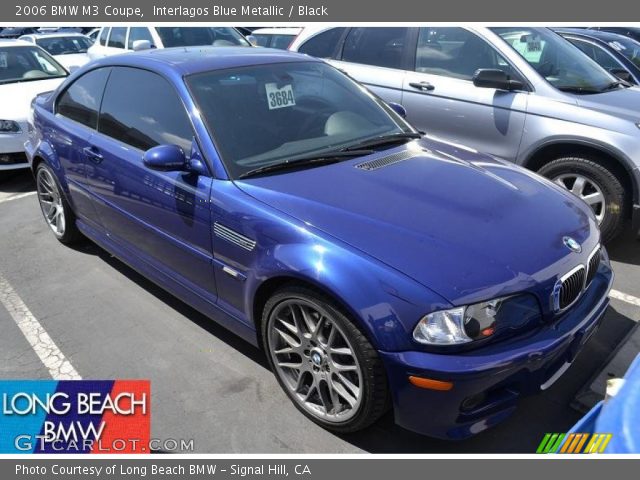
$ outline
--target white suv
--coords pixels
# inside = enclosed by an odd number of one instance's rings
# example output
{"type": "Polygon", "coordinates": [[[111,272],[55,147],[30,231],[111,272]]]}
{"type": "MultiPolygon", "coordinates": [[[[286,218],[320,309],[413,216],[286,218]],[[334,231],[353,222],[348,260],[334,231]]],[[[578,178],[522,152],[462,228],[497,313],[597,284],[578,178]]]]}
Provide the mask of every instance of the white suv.
{"type": "Polygon", "coordinates": [[[116,27],[102,27],[95,43],[89,48],[88,53],[91,59],[95,59],[126,52],[155,48],[162,48],[209,45],[218,46],[250,46],[249,42],[235,29],[230,27],[116,27]]]}

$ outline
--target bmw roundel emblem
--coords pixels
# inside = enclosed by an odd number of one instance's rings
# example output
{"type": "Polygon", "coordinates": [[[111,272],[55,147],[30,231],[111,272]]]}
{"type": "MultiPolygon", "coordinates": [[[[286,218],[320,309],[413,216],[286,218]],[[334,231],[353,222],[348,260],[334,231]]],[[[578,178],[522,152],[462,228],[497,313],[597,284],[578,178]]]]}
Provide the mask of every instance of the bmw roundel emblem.
{"type": "Polygon", "coordinates": [[[564,237],[563,238],[563,242],[566,247],[569,248],[572,252],[579,253],[583,250],[581,246],[576,240],[571,237],[566,236],[564,237]]]}

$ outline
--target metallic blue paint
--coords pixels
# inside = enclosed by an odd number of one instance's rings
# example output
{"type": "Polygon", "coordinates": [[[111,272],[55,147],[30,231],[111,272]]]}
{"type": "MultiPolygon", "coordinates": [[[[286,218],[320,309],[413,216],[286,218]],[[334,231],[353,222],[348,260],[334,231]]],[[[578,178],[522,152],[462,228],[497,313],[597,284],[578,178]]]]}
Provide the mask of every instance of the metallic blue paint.
{"type": "Polygon", "coordinates": [[[559,315],[552,310],[550,296],[558,278],[587,259],[600,237],[591,209],[564,190],[520,167],[429,137],[357,159],[311,169],[237,181],[231,181],[182,79],[185,75],[203,71],[277,62],[319,61],[305,56],[267,49],[195,48],[160,50],[101,59],[77,71],[52,95],[38,97],[35,103],[35,130],[26,148],[30,161],[43,161],[52,166],[78,218],[78,227],[89,237],[164,288],[258,346],[256,302],[261,287],[287,279],[314,285],[339,301],[378,350],[387,370],[397,423],[418,432],[446,438],[463,438],[507,418],[520,395],[536,391],[566,362],[571,362],[602,317],[613,275],[604,249],[600,269],[590,287],[573,307],[559,315]],[[53,113],[55,98],[75,79],[90,69],[121,66],[148,69],[166,78],[176,89],[192,122],[195,135],[190,159],[200,164],[199,171],[156,171],[143,166],[142,152],[53,113]],[[544,326],[516,337],[464,351],[436,352],[412,340],[415,323],[428,312],[525,291],[537,297],[543,314],[544,326]],[[407,382],[407,375],[420,375],[454,382],[454,388],[447,392],[420,389],[407,382]],[[412,153],[409,159],[367,172],[354,165],[406,150],[412,153]],[[256,243],[246,249],[213,231],[216,222],[236,236],[256,243]],[[562,242],[569,235],[583,247],[581,253],[570,252],[562,242]],[[87,148],[100,151],[100,159],[87,154],[87,148]]]}

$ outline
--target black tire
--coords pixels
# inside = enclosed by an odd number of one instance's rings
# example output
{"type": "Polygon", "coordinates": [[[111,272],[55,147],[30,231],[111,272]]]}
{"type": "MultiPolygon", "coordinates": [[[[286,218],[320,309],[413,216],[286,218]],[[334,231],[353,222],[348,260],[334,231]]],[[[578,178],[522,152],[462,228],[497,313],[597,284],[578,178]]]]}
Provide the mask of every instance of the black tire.
{"type": "Polygon", "coordinates": [[[600,224],[600,228],[603,242],[609,242],[621,233],[625,225],[627,198],[621,181],[616,174],[593,158],[587,157],[563,157],[550,162],[539,169],[538,173],[552,180],[556,179],[564,175],[577,174],[585,177],[599,187],[605,199],[605,209],[604,217],[600,224]]]}
{"type": "Polygon", "coordinates": [[[388,410],[390,403],[390,398],[386,372],[377,352],[365,336],[348,317],[337,303],[327,296],[313,289],[300,286],[290,285],[276,291],[266,303],[262,315],[262,339],[265,352],[274,375],[282,388],[295,406],[307,417],[324,428],[337,433],[349,433],[364,429],[374,423],[388,410]],[[363,393],[360,405],[353,417],[346,421],[339,423],[326,421],[313,415],[303,408],[294,397],[295,395],[278,374],[270,352],[269,329],[271,325],[273,311],[280,303],[293,299],[302,299],[318,306],[330,315],[330,320],[339,326],[348,339],[361,366],[361,371],[363,382],[363,393]]]}
{"type": "Polygon", "coordinates": [[[36,188],[38,192],[38,198],[45,221],[50,228],[55,237],[62,243],[68,245],[76,243],[84,239],[84,237],[77,227],[76,222],[76,217],[66,198],[64,193],[57,179],[55,172],[45,163],[41,162],[37,167],[35,172],[36,184],[36,188]],[[48,173],[60,198],[65,224],[63,232],[58,232],[49,224],[40,192],[38,183],[40,177],[44,172],[48,173]]]}

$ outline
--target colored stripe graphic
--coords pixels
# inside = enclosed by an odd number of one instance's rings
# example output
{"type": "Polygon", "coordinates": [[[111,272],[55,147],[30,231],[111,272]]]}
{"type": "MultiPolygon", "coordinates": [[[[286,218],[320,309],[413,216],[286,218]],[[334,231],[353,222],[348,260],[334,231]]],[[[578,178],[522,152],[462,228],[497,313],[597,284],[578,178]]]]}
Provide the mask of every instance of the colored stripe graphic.
{"type": "MultiPolygon", "coordinates": [[[[116,398],[120,393],[130,393],[134,395],[134,399],[145,401],[146,411],[142,412],[142,408],[136,408],[134,415],[118,415],[107,410],[103,416],[105,427],[100,442],[93,445],[92,453],[96,454],[123,453],[150,453],[148,449],[150,438],[150,385],[148,381],[117,380],[114,384],[111,394],[112,398],[116,398]],[[126,431],[126,437],[122,433],[126,431]]],[[[131,408],[131,400],[127,398],[119,403],[119,408],[127,410],[131,408]]]]}
{"type": "Polygon", "coordinates": [[[150,429],[150,382],[146,380],[65,380],[58,381],[18,380],[0,381],[0,453],[149,453],[150,429]]]}
{"type": "MultiPolygon", "coordinates": [[[[102,414],[79,413],[79,405],[73,400],[77,399],[79,393],[93,394],[96,402],[104,403],[105,397],[111,393],[114,381],[59,381],[56,392],[66,393],[71,401],[73,406],[69,412],[63,415],[59,415],[55,413],[49,413],[44,421],[54,425],[57,438],[56,442],[38,442],[34,453],[90,453],[92,444],[84,440],[95,440],[97,436],[93,432],[99,432],[102,420],[102,414]],[[88,433],[86,439],[81,437],[82,432],[88,433]]],[[[39,435],[46,435],[45,424],[39,435]]]]}
{"type": "Polygon", "coordinates": [[[546,433],[538,447],[535,453],[547,454],[552,453],[567,454],[590,453],[604,453],[605,450],[612,437],[611,433],[572,433],[568,434],[562,433],[546,433]]]}

